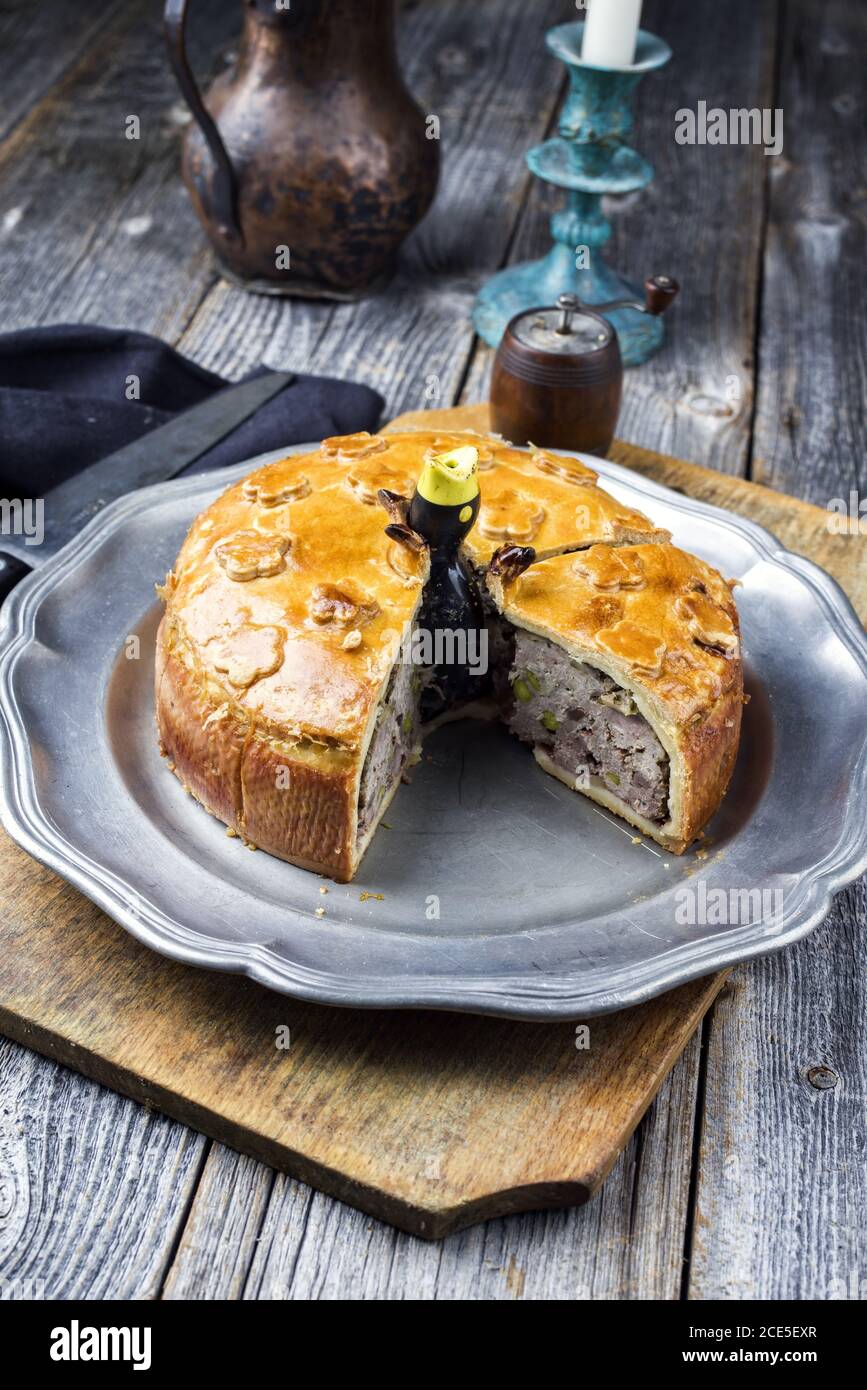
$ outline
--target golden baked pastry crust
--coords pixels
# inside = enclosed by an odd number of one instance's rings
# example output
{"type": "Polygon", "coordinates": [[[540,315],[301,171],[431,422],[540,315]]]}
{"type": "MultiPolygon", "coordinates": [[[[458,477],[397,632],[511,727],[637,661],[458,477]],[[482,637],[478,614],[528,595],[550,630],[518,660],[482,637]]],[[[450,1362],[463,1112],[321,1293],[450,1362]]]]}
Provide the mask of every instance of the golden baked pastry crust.
{"type": "MultiPolygon", "coordinates": [[[[161,592],[167,604],[157,641],[156,705],[161,746],[177,776],[200,803],[246,840],[290,862],[345,880],[352,877],[375,822],[359,844],[357,802],[365,756],[404,630],[417,614],[429,568],[427,552],[413,553],[384,534],[388,518],[376,501],[379,488],[410,495],[425,455],[471,442],[479,446],[483,505],[465,552],[479,569],[507,539],[536,547],[543,559],[499,596],[511,620],[591,652],[589,629],[579,627],[578,610],[609,592],[572,569],[576,548],[613,557],[624,544],[647,556],[649,586],[630,595],[629,619],[663,633],[669,658],[656,682],[639,676],[624,652],[601,655],[595,664],[630,676],[669,733],[683,772],[670,843],[685,845],[718,803],[734,761],[740,717],[739,663],[700,655],[697,666],[683,616],[673,618],[663,577],[667,574],[672,604],[700,563],[667,546],[668,534],[603,491],[594,473],[576,460],[541,451],[529,454],[495,439],[465,432],[412,431],[326,439],[315,453],[291,456],[257,471],[229,489],[195,520],[161,592]],[[720,686],[711,709],[707,692],[720,686]]],[[[704,567],[712,595],[726,598],[730,615],[737,617],[726,586],[714,572],[704,567]]]]}

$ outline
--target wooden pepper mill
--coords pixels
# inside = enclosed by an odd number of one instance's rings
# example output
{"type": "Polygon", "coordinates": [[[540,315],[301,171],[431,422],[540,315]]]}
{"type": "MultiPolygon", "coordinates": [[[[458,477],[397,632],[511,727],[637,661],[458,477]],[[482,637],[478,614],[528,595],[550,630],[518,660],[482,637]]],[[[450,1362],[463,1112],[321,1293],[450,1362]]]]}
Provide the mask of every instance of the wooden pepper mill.
{"type": "Polygon", "coordinates": [[[573,449],[605,457],[614,436],[622,393],[623,365],[615,330],[602,314],[626,307],[651,315],[662,314],[680,289],[673,278],[659,275],[645,281],[645,304],[625,299],[590,307],[571,294],[561,294],[555,307],[531,309],[520,313],[510,320],[497,352],[493,370],[490,398],[492,428],[513,444],[573,449]]]}
{"type": "Polygon", "coordinates": [[[395,51],[393,0],[301,0],[243,0],[244,22],[237,61],[231,71],[218,78],[203,101],[191,72],[184,43],[188,0],[165,0],[165,28],[172,67],[195,120],[184,140],[183,176],[193,203],[226,277],[252,291],[351,300],[369,291],[391,270],[397,248],[430,206],[438,177],[438,140],[427,138],[425,118],[404,85],[395,51]]]}

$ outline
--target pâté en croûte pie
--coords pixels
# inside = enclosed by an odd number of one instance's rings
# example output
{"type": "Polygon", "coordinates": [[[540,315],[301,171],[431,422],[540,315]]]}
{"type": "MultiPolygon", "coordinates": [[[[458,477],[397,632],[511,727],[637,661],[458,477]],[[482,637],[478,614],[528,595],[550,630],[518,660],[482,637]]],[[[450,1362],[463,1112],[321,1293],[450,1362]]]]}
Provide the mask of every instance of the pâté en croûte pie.
{"type": "Polygon", "coordinates": [[[424,673],[404,658],[407,632],[423,620],[430,552],[385,513],[411,497],[425,463],[472,447],[481,496],[477,520],[462,542],[463,556],[485,608],[496,707],[511,731],[531,746],[540,766],[679,855],[700,832],[725,795],[737,754],[743,698],[738,619],[729,584],[709,565],[670,544],[670,535],[599,487],[597,475],[577,460],[544,450],[520,451],[495,438],[463,433],[414,431],[328,438],[317,451],[268,465],[231,487],[196,519],[160,592],[166,605],[157,640],[156,705],[161,749],[176,775],[199,802],[247,842],[302,867],[345,881],[351,879],[407,766],[419,755],[424,673]]]}

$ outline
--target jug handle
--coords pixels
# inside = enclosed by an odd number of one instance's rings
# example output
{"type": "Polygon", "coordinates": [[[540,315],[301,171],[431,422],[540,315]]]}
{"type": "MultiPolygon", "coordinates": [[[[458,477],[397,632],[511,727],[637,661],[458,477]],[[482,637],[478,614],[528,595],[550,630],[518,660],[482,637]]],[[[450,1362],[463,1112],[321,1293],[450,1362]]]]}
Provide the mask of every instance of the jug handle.
{"type": "Polygon", "coordinates": [[[181,92],[209,147],[214,161],[214,173],[209,193],[210,200],[219,231],[223,236],[244,242],[237,211],[237,181],[231,161],[216,124],[205,106],[190,67],[186,50],[185,35],[188,0],[166,0],[164,12],[164,28],[170,61],[181,92]]]}

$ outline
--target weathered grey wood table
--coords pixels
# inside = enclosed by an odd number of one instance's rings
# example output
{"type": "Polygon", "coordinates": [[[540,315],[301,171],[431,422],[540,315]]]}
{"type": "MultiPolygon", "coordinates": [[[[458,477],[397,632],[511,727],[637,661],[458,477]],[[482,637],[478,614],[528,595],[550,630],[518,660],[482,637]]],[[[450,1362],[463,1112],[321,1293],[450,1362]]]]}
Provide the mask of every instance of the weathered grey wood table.
{"type": "MultiPolygon", "coordinates": [[[[797,948],[737,971],[596,1199],[583,1209],[498,1221],[432,1246],[412,1239],[232,1153],[21,1048],[0,1041],[0,1281],[39,1280],[47,1297],[198,1298],[824,1297],[865,1274],[865,885],[842,894],[824,927],[797,948]]],[[[522,153],[552,127],[563,69],[544,51],[543,29],[576,13],[569,0],[414,0],[402,8],[401,47],[408,79],[425,110],[441,117],[444,177],[436,207],[406,250],[398,277],[383,295],[353,308],[249,298],[217,279],[176,173],[182,112],[163,57],[157,0],[0,0],[0,299],[4,329],[56,321],[102,322],[157,332],[215,371],[235,376],[259,363],[364,379],[384,393],[388,414],[483,397],[491,362],[468,326],[473,294],[485,275],[507,261],[538,253],[546,244],[547,208],[524,170],[522,153]],[[126,115],[141,116],[142,140],[124,139],[126,115]]],[[[651,190],[614,209],[613,260],[635,273],[671,271],[685,283],[664,354],[628,377],[621,437],[818,501],[867,489],[867,315],[864,85],[867,14],[857,0],[646,0],[644,22],[675,48],[672,66],[641,86],[636,141],[658,167],[651,190]],[[785,151],[770,159],[757,146],[679,147],[673,139],[676,109],[698,104],[783,108],[785,151]]],[[[217,69],[232,48],[239,4],[211,0],[196,48],[200,72],[217,69]]]]}

